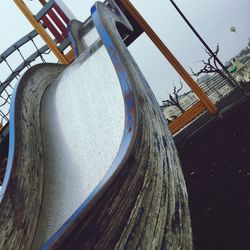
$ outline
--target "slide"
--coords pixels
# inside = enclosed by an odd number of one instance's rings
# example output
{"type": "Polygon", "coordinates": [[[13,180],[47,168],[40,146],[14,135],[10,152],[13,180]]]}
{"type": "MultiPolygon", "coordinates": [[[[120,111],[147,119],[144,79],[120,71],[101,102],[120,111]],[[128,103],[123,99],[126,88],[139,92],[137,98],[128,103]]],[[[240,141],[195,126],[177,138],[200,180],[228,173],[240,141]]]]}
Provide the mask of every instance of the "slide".
{"type": "Polygon", "coordinates": [[[70,35],[76,56],[75,61],[69,66],[57,64],[42,64],[31,67],[21,78],[12,97],[10,120],[10,142],[7,168],[0,195],[0,249],[192,249],[192,239],[187,194],[178,156],[172,137],[160,108],[144,77],[126,47],[117,29],[117,23],[131,30],[129,23],[114,3],[109,5],[98,3],[91,10],[92,16],[84,30],[80,22],[72,21],[70,27],[70,35]]]}

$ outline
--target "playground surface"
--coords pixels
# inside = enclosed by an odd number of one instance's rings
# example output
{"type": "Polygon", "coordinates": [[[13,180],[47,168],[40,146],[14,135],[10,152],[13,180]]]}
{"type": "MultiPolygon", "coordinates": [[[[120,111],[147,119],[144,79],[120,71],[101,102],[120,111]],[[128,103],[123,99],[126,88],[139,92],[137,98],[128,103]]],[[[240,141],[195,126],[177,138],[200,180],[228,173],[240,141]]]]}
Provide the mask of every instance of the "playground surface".
{"type": "Polygon", "coordinates": [[[217,117],[212,117],[208,115],[200,118],[199,130],[196,124],[191,124],[189,128],[178,139],[177,146],[182,165],[188,191],[193,233],[194,249],[210,250],[223,249],[249,249],[250,243],[249,235],[250,219],[250,114],[249,110],[250,106],[250,100],[249,96],[245,96],[239,91],[235,91],[222,102],[219,106],[221,111],[217,117]],[[189,137],[187,133],[191,134],[189,137]]]}

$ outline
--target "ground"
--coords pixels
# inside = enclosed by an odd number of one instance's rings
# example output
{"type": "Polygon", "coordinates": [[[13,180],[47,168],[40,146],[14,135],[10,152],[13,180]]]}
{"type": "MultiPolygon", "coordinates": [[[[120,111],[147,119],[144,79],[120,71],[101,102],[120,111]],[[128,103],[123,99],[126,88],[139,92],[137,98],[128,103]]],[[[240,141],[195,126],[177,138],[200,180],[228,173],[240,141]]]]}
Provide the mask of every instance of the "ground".
{"type": "Polygon", "coordinates": [[[199,125],[195,124],[191,125],[187,131],[177,137],[177,146],[179,153],[188,190],[194,241],[194,249],[200,250],[245,249],[250,249],[250,140],[250,98],[243,95],[240,91],[236,91],[219,105],[220,114],[215,117],[207,115],[199,125]]]}

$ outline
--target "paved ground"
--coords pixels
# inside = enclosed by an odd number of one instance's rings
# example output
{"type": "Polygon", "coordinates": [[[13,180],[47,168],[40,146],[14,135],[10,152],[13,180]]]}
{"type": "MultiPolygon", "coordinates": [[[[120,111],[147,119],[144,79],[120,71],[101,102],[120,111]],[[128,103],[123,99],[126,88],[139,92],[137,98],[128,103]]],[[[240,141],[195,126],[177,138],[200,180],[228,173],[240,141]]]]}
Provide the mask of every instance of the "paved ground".
{"type": "Polygon", "coordinates": [[[233,249],[237,250],[250,249],[250,98],[242,98],[240,93],[236,93],[229,97],[223,104],[221,115],[215,119],[210,116],[206,116],[207,124],[198,130],[196,126],[190,128],[188,133],[193,135],[188,138],[187,133],[178,138],[177,146],[182,164],[189,195],[192,222],[194,242],[194,246],[196,250],[210,250],[233,249]]]}

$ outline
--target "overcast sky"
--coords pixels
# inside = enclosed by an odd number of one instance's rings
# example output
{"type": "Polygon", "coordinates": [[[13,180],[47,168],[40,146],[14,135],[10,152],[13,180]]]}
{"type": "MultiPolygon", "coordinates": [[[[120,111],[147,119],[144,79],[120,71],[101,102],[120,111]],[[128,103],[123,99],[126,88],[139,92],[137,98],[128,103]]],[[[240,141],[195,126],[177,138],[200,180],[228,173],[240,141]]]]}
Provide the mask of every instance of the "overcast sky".
{"type": "MultiPolygon", "coordinates": [[[[250,7],[250,0],[244,0],[233,1],[223,0],[191,0],[187,1],[175,0],[176,3],[208,44],[214,49],[218,43],[220,46],[219,58],[224,62],[231,58],[247,45],[248,39],[250,36],[250,17],[249,13],[250,7]],[[229,30],[231,26],[236,26],[236,32],[234,33],[229,30]]],[[[189,66],[197,70],[202,66],[198,61],[202,59],[206,56],[204,52],[203,47],[178,14],[168,0],[157,0],[151,1],[137,0],[132,1],[145,18],[153,27],[170,50],[175,54],[178,59],[189,72],[189,66]]],[[[145,75],[159,102],[163,100],[167,97],[167,93],[172,91],[173,83],[178,84],[178,76],[172,68],[144,34],[135,43],[130,46],[130,50],[145,75]]],[[[0,20],[1,38],[0,53],[28,32],[33,29],[12,0],[0,0],[0,7],[1,13],[0,20]]],[[[90,14],[90,7],[96,1],[88,0],[64,0],[65,3],[78,19],[82,21],[90,14]]],[[[39,0],[27,1],[25,2],[35,10],[35,3],[39,0]]]]}

